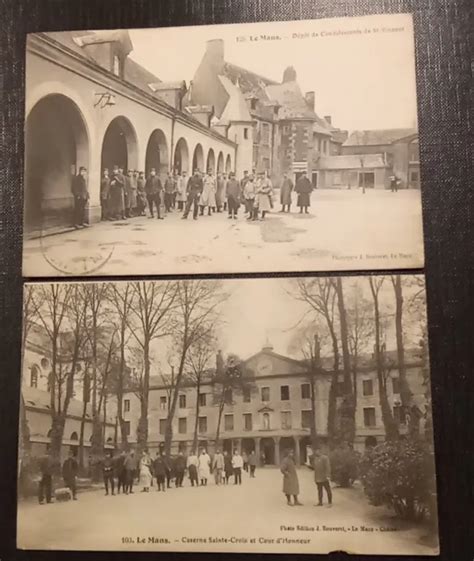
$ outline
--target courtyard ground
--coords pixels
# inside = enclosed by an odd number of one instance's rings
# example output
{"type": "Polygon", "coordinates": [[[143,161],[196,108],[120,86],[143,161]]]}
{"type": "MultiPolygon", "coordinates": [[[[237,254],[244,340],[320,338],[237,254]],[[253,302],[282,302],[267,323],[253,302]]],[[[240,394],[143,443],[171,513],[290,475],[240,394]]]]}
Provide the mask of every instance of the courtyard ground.
{"type": "Polygon", "coordinates": [[[369,506],[361,489],[334,489],[333,508],[315,507],[315,487],[311,471],[306,468],[299,469],[300,495],[303,506],[288,508],[282,491],[282,476],[277,468],[258,469],[256,479],[251,479],[244,473],[242,486],[216,486],[211,481],[207,487],[191,488],[187,479],[183,488],[172,488],[160,494],[153,487],[150,493],[142,493],[136,485],[134,495],[105,496],[103,490],[86,491],[79,494],[78,501],[40,505],[32,500],[19,503],[17,547],[25,549],[84,550],[257,552],[304,553],[326,553],[337,550],[363,554],[391,554],[436,555],[438,550],[423,544],[427,529],[396,520],[385,508],[369,506]]]}
{"type": "MultiPolygon", "coordinates": [[[[86,228],[24,241],[23,272],[25,276],[152,274],[196,274],[213,273],[356,270],[423,267],[423,251],[420,191],[406,190],[395,193],[383,190],[367,190],[365,194],[358,190],[320,190],[313,193],[310,215],[300,215],[293,204],[291,215],[279,213],[280,205],[275,203],[275,208],[265,221],[246,222],[242,206],[237,221],[229,220],[224,213],[201,217],[195,222],[190,215],[186,222],[177,211],[168,214],[164,220],[152,220],[147,217],[139,217],[124,221],[99,223],[86,228]]],[[[274,201],[280,200],[277,190],[274,201]]]]}

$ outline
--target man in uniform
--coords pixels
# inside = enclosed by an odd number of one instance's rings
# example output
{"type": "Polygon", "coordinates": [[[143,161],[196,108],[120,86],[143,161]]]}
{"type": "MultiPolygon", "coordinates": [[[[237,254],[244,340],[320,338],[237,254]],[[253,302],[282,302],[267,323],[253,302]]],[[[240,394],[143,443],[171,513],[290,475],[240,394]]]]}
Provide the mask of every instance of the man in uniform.
{"type": "Polygon", "coordinates": [[[155,168],[152,168],[149,176],[146,181],[145,188],[146,193],[150,211],[150,218],[154,218],[153,206],[157,207],[156,208],[157,214],[157,219],[163,219],[160,213],[160,209],[162,189],[162,185],[160,179],[156,176],[156,172],[155,168]]]}
{"type": "Polygon", "coordinates": [[[104,221],[109,219],[110,213],[110,199],[109,201],[110,193],[110,182],[109,171],[106,167],[103,171],[103,175],[101,181],[101,188],[100,192],[101,202],[101,220],[104,221]]]}
{"type": "Polygon", "coordinates": [[[76,479],[78,471],[78,463],[75,457],[74,450],[70,449],[68,457],[63,464],[62,470],[62,474],[65,485],[67,487],[71,490],[73,500],[77,500],[76,492],[77,490],[76,479]]]}
{"type": "Polygon", "coordinates": [[[174,195],[176,187],[176,183],[170,171],[166,179],[164,189],[164,201],[165,209],[167,213],[171,211],[173,207],[174,195]]]}
{"type": "Polygon", "coordinates": [[[87,186],[87,171],[85,167],[81,166],[77,175],[73,177],[72,186],[72,192],[74,199],[74,226],[76,229],[82,227],[87,227],[88,225],[86,221],[86,215],[85,211],[87,202],[89,198],[89,194],[87,186]]]}
{"type": "Polygon", "coordinates": [[[326,490],[328,502],[328,507],[332,507],[332,492],[330,482],[331,473],[329,457],[323,454],[317,448],[313,453],[312,463],[314,470],[314,477],[318,492],[318,504],[315,506],[323,506],[323,490],[326,490]]]}
{"type": "Polygon", "coordinates": [[[107,451],[102,467],[103,471],[103,475],[105,487],[105,494],[109,496],[109,484],[111,491],[111,495],[115,494],[114,469],[114,464],[111,451],[107,451]]]}
{"type": "Polygon", "coordinates": [[[41,457],[39,462],[40,470],[41,477],[39,482],[38,495],[39,504],[43,504],[46,497],[47,503],[51,503],[52,499],[52,478],[54,467],[54,461],[49,453],[50,449],[50,445],[47,445],[46,454],[41,457]]]}
{"type": "Polygon", "coordinates": [[[199,170],[196,169],[193,176],[189,179],[187,187],[187,200],[185,210],[182,219],[187,219],[189,213],[192,205],[193,207],[193,219],[198,220],[199,200],[203,190],[203,182],[199,170]]]}

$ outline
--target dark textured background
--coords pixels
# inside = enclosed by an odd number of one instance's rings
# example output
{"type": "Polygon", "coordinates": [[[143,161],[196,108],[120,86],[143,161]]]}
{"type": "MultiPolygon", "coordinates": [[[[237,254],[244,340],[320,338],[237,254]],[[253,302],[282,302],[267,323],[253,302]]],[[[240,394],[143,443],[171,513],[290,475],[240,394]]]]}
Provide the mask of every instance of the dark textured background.
{"type": "MultiPolygon", "coordinates": [[[[441,560],[446,561],[467,561],[473,559],[472,536],[474,532],[472,447],[474,430],[473,399],[472,351],[474,344],[472,293],[473,234],[472,230],[473,192],[472,110],[473,0],[467,0],[174,0],[0,0],[1,149],[0,154],[0,530],[0,561],[39,559],[143,559],[148,556],[171,560],[184,557],[195,559],[240,557],[215,554],[98,554],[23,552],[15,550],[17,417],[20,380],[21,263],[24,72],[25,33],[29,32],[71,29],[144,27],[332,17],[388,12],[414,12],[420,135],[430,342],[440,518],[441,560]]],[[[346,554],[335,553],[329,556],[333,560],[348,559],[346,554]]],[[[232,513],[231,505],[223,506],[223,516],[232,513]]],[[[350,559],[371,559],[375,557],[354,556],[350,559]]],[[[265,559],[290,557],[267,555],[265,559]]],[[[163,515],[157,506],[156,519],[163,515]]],[[[256,559],[264,556],[249,555],[256,559]]]]}

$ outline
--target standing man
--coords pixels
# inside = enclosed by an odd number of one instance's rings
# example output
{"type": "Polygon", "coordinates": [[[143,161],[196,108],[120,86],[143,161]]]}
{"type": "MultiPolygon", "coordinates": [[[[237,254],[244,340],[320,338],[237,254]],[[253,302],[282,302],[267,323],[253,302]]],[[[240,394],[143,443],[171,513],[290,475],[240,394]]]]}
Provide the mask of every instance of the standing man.
{"type": "Polygon", "coordinates": [[[253,449],[248,458],[248,463],[250,470],[250,476],[251,478],[255,478],[255,473],[257,465],[257,456],[254,450],[253,449]]]}
{"type": "Polygon", "coordinates": [[[300,506],[301,504],[298,499],[299,491],[299,484],[294,457],[294,453],[292,449],[286,451],[286,453],[280,468],[283,475],[283,492],[286,497],[288,506],[300,506]],[[292,495],[294,501],[292,504],[291,500],[292,495]]]}
{"type": "Polygon", "coordinates": [[[114,166],[113,172],[110,184],[110,214],[112,218],[116,220],[125,218],[124,209],[124,195],[123,193],[125,185],[123,184],[125,183],[123,175],[121,174],[118,166],[114,166]]]}
{"type": "Polygon", "coordinates": [[[173,206],[173,202],[176,184],[171,172],[168,172],[164,188],[164,202],[166,213],[171,212],[173,206]]]}
{"type": "Polygon", "coordinates": [[[162,185],[160,179],[156,176],[156,172],[155,168],[152,168],[148,177],[145,184],[145,190],[148,202],[150,213],[150,218],[154,218],[153,206],[155,206],[157,213],[157,219],[162,219],[160,212],[162,185]]]}
{"type": "Polygon", "coordinates": [[[240,206],[241,194],[241,188],[238,181],[235,178],[234,172],[229,173],[229,179],[226,186],[226,194],[228,206],[228,219],[237,219],[238,211],[240,206]]]}
{"type": "Polygon", "coordinates": [[[117,493],[120,494],[120,489],[125,494],[127,494],[127,478],[126,480],[127,475],[125,467],[126,452],[123,449],[122,451],[115,461],[115,470],[117,477],[117,493]]]}
{"type": "Polygon", "coordinates": [[[183,171],[181,175],[178,174],[177,178],[176,187],[176,201],[178,204],[178,210],[183,212],[185,205],[187,196],[186,192],[187,184],[188,180],[186,171],[183,171]]]}
{"type": "Polygon", "coordinates": [[[261,210],[261,220],[265,220],[265,215],[272,209],[273,201],[272,203],[273,189],[272,184],[270,179],[263,173],[259,173],[259,178],[257,183],[256,194],[256,199],[255,203],[256,211],[254,209],[254,218],[257,219],[258,218],[258,214],[261,210]]]}
{"type": "Polygon", "coordinates": [[[213,461],[213,468],[215,479],[216,486],[222,483],[225,464],[224,461],[224,457],[220,450],[221,449],[217,449],[213,461]]]}
{"type": "Polygon", "coordinates": [[[76,229],[82,227],[88,227],[86,220],[86,213],[85,211],[87,202],[89,198],[89,194],[87,186],[87,171],[85,167],[81,166],[77,175],[73,177],[72,186],[71,188],[74,199],[74,226],[76,229]]]}
{"type": "Polygon", "coordinates": [[[301,177],[297,181],[295,187],[295,191],[298,195],[297,205],[299,206],[300,210],[300,214],[304,212],[308,215],[308,209],[310,205],[310,195],[312,191],[312,185],[307,176],[307,172],[303,170],[301,177]]]}
{"type": "Polygon", "coordinates": [[[73,500],[77,500],[76,493],[77,490],[76,479],[78,471],[78,464],[76,459],[74,450],[70,449],[68,457],[63,464],[62,470],[62,474],[65,486],[69,488],[72,494],[73,500]]]}
{"type": "Polygon", "coordinates": [[[225,174],[219,173],[217,177],[216,203],[218,213],[222,212],[222,209],[225,208],[226,187],[226,183],[227,183],[225,174]]]}
{"type": "Polygon", "coordinates": [[[232,458],[229,453],[226,450],[224,453],[224,460],[225,480],[225,484],[228,484],[229,482],[230,477],[233,475],[234,471],[232,464],[232,458]]]}
{"type": "Polygon", "coordinates": [[[137,192],[138,172],[130,170],[129,173],[129,194],[128,192],[129,200],[130,216],[132,217],[137,215],[137,192]]]}
{"type": "Polygon", "coordinates": [[[191,453],[187,460],[187,465],[189,477],[192,486],[196,485],[197,486],[199,485],[198,474],[198,469],[199,461],[198,457],[193,449],[191,453]]]}
{"type": "Polygon", "coordinates": [[[126,488],[125,494],[133,494],[133,486],[134,480],[136,476],[137,468],[138,464],[133,450],[131,450],[124,460],[124,465],[126,472],[126,484],[125,488],[126,488]]]}
{"type": "Polygon", "coordinates": [[[243,193],[244,199],[246,212],[248,213],[247,220],[252,220],[254,216],[254,208],[256,193],[256,187],[255,182],[253,176],[247,177],[245,183],[243,179],[241,182],[241,187],[244,182],[243,193]]]}
{"type": "Polygon", "coordinates": [[[206,486],[209,478],[210,478],[210,471],[211,461],[209,456],[203,447],[199,456],[198,471],[200,481],[202,486],[206,486]]]}
{"type": "Polygon", "coordinates": [[[200,208],[201,210],[200,214],[202,216],[206,207],[208,210],[208,215],[210,216],[212,212],[216,210],[216,181],[212,174],[212,170],[209,169],[203,181],[203,189],[200,202],[200,208]]]}
{"type": "Polygon", "coordinates": [[[103,175],[101,181],[100,197],[101,199],[101,220],[104,221],[108,220],[110,217],[110,182],[109,171],[106,167],[103,171],[103,175]]]}
{"type": "Polygon", "coordinates": [[[328,503],[328,507],[332,507],[332,492],[330,484],[331,471],[329,458],[318,449],[313,452],[312,462],[314,470],[314,477],[318,492],[318,504],[315,506],[323,506],[323,489],[326,491],[328,503]]]}
{"type": "Polygon", "coordinates": [[[115,495],[114,469],[114,464],[111,451],[107,451],[102,465],[103,472],[103,476],[105,488],[105,496],[109,495],[109,484],[111,491],[111,495],[115,495]]]}
{"type": "Polygon", "coordinates": [[[46,453],[39,459],[40,474],[40,478],[38,490],[38,498],[39,504],[43,504],[45,499],[47,503],[52,503],[52,477],[54,469],[54,462],[50,454],[50,445],[48,444],[46,449],[46,453]]]}
{"type": "Polygon", "coordinates": [[[144,172],[139,172],[137,182],[137,216],[146,216],[145,208],[146,210],[146,197],[145,186],[146,182],[144,172]]]}
{"type": "Polygon", "coordinates": [[[234,485],[241,485],[242,481],[242,469],[244,465],[244,462],[242,457],[239,453],[237,449],[235,449],[232,459],[232,465],[234,472],[234,485]]]}
{"type": "Polygon", "coordinates": [[[164,456],[161,452],[156,452],[156,458],[153,465],[154,476],[156,477],[157,481],[157,491],[160,492],[160,491],[165,492],[166,490],[166,464],[164,456]]]}
{"type": "Polygon", "coordinates": [[[282,208],[280,212],[285,212],[285,207],[287,207],[287,212],[290,213],[291,204],[292,200],[291,199],[291,194],[294,188],[293,182],[288,178],[288,174],[285,172],[283,175],[283,179],[280,190],[280,200],[282,208]]]}
{"type": "Polygon", "coordinates": [[[186,459],[182,451],[180,450],[177,457],[176,457],[174,466],[175,476],[176,477],[175,482],[176,487],[182,487],[183,485],[184,476],[186,468],[186,459]]]}
{"type": "Polygon", "coordinates": [[[198,212],[200,197],[203,191],[203,182],[199,170],[196,169],[193,176],[189,180],[187,186],[187,198],[186,207],[182,219],[187,219],[191,206],[193,206],[193,219],[196,220],[198,219],[198,212]]]}

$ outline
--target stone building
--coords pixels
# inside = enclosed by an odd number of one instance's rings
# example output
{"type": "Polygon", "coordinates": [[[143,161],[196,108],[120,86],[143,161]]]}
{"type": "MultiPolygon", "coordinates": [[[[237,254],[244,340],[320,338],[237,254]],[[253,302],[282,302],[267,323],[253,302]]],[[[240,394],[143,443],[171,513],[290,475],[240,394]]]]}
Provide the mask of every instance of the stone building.
{"type": "MultiPolygon", "coordinates": [[[[385,187],[389,186],[389,177],[394,173],[401,181],[401,188],[420,189],[419,153],[418,134],[416,129],[390,129],[353,131],[342,145],[341,150],[342,155],[376,156],[386,163],[386,174],[385,187]]],[[[374,187],[378,186],[376,181],[374,187]]],[[[381,187],[382,182],[378,182],[381,187]]]]}
{"type": "MultiPolygon", "coordinates": [[[[223,448],[229,451],[236,447],[248,452],[255,450],[261,460],[270,465],[279,463],[283,450],[294,448],[298,462],[305,462],[307,455],[307,448],[310,444],[310,429],[312,416],[311,391],[305,362],[281,355],[275,352],[270,344],[266,344],[263,349],[244,361],[244,370],[249,376],[250,385],[244,390],[230,392],[227,396],[221,419],[220,438],[223,448]]],[[[197,421],[199,445],[206,446],[210,453],[214,451],[218,417],[218,408],[215,400],[216,390],[209,377],[201,386],[198,394],[194,384],[183,384],[178,399],[178,406],[173,424],[172,454],[180,450],[189,453],[193,444],[194,428],[197,421]]],[[[356,414],[356,431],[355,448],[362,450],[384,439],[384,430],[379,403],[377,378],[372,357],[361,358],[357,382],[358,404],[356,414]]],[[[154,452],[163,446],[170,389],[163,383],[163,379],[154,379],[151,385],[149,419],[149,449],[154,452]]],[[[322,368],[315,381],[315,393],[316,399],[315,416],[317,432],[323,444],[327,439],[327,421],[329,392],[331,380],[331,360],[322,358],[322,368]]],[[[420,358],[415,352],[407,352],[407,374],[415,402],[421,407],[424,402],[424,391],[420,358]]],[[[124,395],[124,410],[131,443],[136,442],[136,430],[140,412],[139,400],[134,393],[124,395]]],[[[387,389],[390,404],[403,432],[405,423],[401,407],[397,368],[393,366],[387,389]]]]}
{"type": "Polygon", "coordinates": [[[236,122],[228,131],[211,127],[212,108],[185,106],[186,85],[182,82],[165,83],[135,62],[130,56],[133,46],[127,31],[32,33],[27,38],[25,99],[25,234],[31,236],[66,228],[72,224],[73,201],[71,191],[72,177],[82,165],[88,169],[90,198],[88,211],[90,223],[100,219],[100,178],[102,169],[120,165],[128,169],[148,172],[153,166],[163,178],[169,169],[190,171],[194,168],[231,171],[235,169],[237,154],[240,161],[249,153],[249,162],[239,164],[251,166],[251,137],[247,139],[244,124],[236,122]],[[238,141],[247,140],[247,146],[238,153],[238,141]]]}
{"type": "MultiPolygon", "coordinates": [[[[24,402],[26,417],[30,435],[31,452],[35,457],[45,453],[47,445],[50,441],[51,427],[52,423],[51,408],[50,378],[51,374],[51,356],[47,336],[41,326],[33,325],[30,331],[24,352],[22,369],[23,373],[21,390],[24,402]]],[[[86,467],[88,462],[88,450],[91,446],[92,428],[92,412],[90,403],[84,404],[82,376],[77,376],[74,384],[73,397],[70,402],[65,422],[64,435],[61,452],[61,460],[65,459],[70,449],[78,450],[82,424],[83,432],[84,459],[86,467]]],[[[112,450],[115,448],[116,431],[115,404],[111,399],[102,421],[105,447],[112,450]]],[[[69,364],[63,364],[64,368],[68,368],[69,364]]]]}

